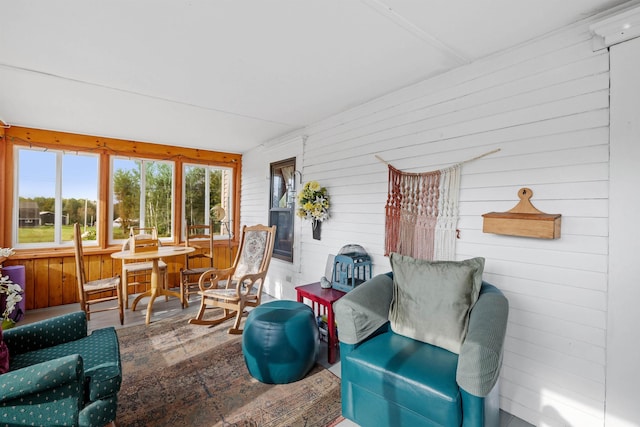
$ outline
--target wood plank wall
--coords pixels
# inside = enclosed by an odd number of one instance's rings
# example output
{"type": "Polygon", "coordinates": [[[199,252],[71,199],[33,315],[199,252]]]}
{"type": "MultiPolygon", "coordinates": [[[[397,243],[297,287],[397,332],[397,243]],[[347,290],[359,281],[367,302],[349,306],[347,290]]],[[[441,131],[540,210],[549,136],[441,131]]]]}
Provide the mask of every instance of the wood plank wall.
{"type": "MultiPolygon", "coordinates": [[[[70,304],[79,302],[76,276],[75,257],[72,255],[32,259],[10,260],[5,262],[4,266],[15,265],[25,265],[25,301],[27,310],[70,304]]],[[[110,254],[85,254],[85,267],[88,280],[110,277],[116,274],[121,274],[121,261],[111,258],[110,254]]],[[[214,268],[228,268],[233,261],[237,247],[236,243],[230,247],[226,245],[216,245],[214,249],[214,268]]],[[[180,269],[185,266],[184,257],[177,256],[163,260],[167,263],[170,287],[179,287],[180,269]]],[[[135,289],[136,292],[142,292],[149,289],[150,278],[146,277],[146,286],[140,286],[135,289]]],[[[196,253],[205,251],[197,250],[196,253]]]]}
{"type": "MultiPolygon", "coordinates": [[[[350,243],[361,244],[373,258],[375,275],[391,269],[384,254],[384,210],[387,194],[387,167],[375,155],[408,172],[424,172],[439,169],[500,147],[500,153],[463,165],[460,198],[459,236],[456,258],[486,257],[485,279],[504,291],[510,302],[510,316],[501,379],[501,408],[535,425],[564,426],[602,426],[604,421],[608,238],[609,60],[607,50],[593,52],[587,21],[513,49],[374,100],[303,129],[298,135],[305,136],[299,165],[304,181],[317,180],[328,189],[331,198],[330,219],[322,225],[322,241],[312,240],[308,223],[298,220],[295,238],[301,248],[301,257],[271,280],[286,284],[285,275],[297,277],[298,283],[317,281],[323,273],[327,255],[350,243]],[[507,211],[518,203],[517,191],[523,186],[533,189],[533,204],[545,213],[562,214],[562,237],[553,241],[482,233],[482,213],[507,211]]],[[[266,163],[272,152],[281,152],[283,142],[293,151],[302,145],[291,135],[244,155],[245,171],[243,179],[258,181],[266,163]]]]}
{"type": "MultiPolygon", "coordinates": [[[[181,200],[182,188],[180,171],[184,162],[227,167],[235,170],[234,236],[239,236],[240,186],[241,180],[242,156],[238,154],[175,147],[163,145],[19,127],[0,128],[0,162],[4,167],[0,179],[0,222],[0,247],[12,247],[12,222],[13,180],[13,149],[15,145],[67,150],[96,152],[101,154],[101,182],[99,207],[103,213],[108,211],[104,201],[109,198],[108,177],[109,154],[124,154],[149,158],[175,161],[176,179],[174,183],[174,194],[177,201],[181,200]]],[[[46,249],[17,249],[17,254],[5,261],[4,265],[24,265],[26,274],[25,297],[27,310],[78,302],[74,255],[71,247],[57,248],[46,249]]],[[[86,265],[88,280],[112,276],[121,272],[121,261],[112,259],[110,254],[121,249],[121,245],[109,244],[107,240],[107,224],[101,221],[98,248],[85,248],[86,265]]],[[[217,268],[229,267],[234,259],[238,244],[237,239],[230,241],[215,241],[214,263],[217,268]]],[[[184,257],[175,257],[166,260],[170,274],[169,283],[173,286],[179,285],[179,271],[184,265],[184,257]]],[[[181,224],[181,206],[179,202],[174,207],[174,222],[181,224]]],[[[181,227],[173,227],[178,231],[171,244],[182,244],[181,227]]]]}

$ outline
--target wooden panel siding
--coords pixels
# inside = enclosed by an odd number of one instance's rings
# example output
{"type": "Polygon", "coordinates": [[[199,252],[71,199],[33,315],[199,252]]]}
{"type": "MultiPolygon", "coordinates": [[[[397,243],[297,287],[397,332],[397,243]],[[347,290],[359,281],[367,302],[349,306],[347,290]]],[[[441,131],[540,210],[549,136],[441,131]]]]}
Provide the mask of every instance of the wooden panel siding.
{"type": "MultiPolygon", "coordinates": [[[[285,275],[294,275],[300,284],[316,281],[323,275],[327,254],[335,254],[345,243],[361,244],[374,260],[374,274],[390,271],[389,259],[384,256],[384,208],[387,196],[387,166],[375,158],[376,154],[399,169],[415,173],[436,170],[499,148],[499,153],[463,165],[462,172],[456,258],[486,257],[485,279],[497,285],[508,296],[511,308],[502,375],[501,408],[535,425],[603,426],[604,410],[608,248],[609,146],[609,58],[606,50],[593,53],[587,21],[539,39],[381,97],[302,129],[296,134],[305,138],[298,166],[305,181],[316,180],[328,188],[331,198],[330,219],[322,225],[322,241],[312,240],[308,223],[297,219],[296,236],[301,253],[298,262],[270,279],[286,284],[285,275]],[[556,241],[482,233],[482,213],[508,211],[518,202],[517,191],[524,186],[533,189],[535,207],[544,212],[562,214],[562,237],[556,241]]],[[[243,180],[260,180],[268,165],[264,159],[274,148],[267,144],[242,158],[252,168],[243,172],[243,180]]],[[[256,214],[243,205],[243,216],[256,214]]],[[[274,142],[294,141],[295,134],[274,142]]]]}
{"type": "MultiPolygon", "coordinates": [[[[74,255],[64,256],[48,257],[31,260],[12,260],[4,262],[4,266],[15,265],[24,265],[26,280],[25,301],[27,310],[74,303],[78,302],[75,262],[74,255]]],[[[87,279],[91,280],[121,274],[121,261],[112,259],[110,254],[85,254],[87,279]]],[[[229,267],[235,256],[237,247],[235,243],[230,249],[226,243],[222,245],[216,245],[214,249],[214,268],[225,268],[229,267]]],[[[183,257],[176,256],[166,260],[169,276],[169,283],[171,287],[179,287],[180,271],[185,265],[183,257]]],[[[149,284],[137,288],[135,292],[142,292],[149,289],[149,284]]],[[[147,276],[147,282],[151,279],[147,276]]]]}
{"type": "MultiPolygon", "coordinates": [[[[235,170],[235,189],[233,212],[234,236],[238,236],[242,158],[239,154],[225,153],[124,140],[12,126],[8,128],[0,127],[0,162],[4,167],[0,177],[0,221],[0,247],[11,247],[12,237],[12,211],[14,181],[13,146],[25,146],[95,153],[100,154],[100,184],[98,205],[101,212],[108,212],[109,186],[109,156],[114,154],[175,161],[174,204],[174,224],[182,223],[181,213],[182,183],[181,174],[183,162],[226,167],[235,170]]],[[[68,246],[42,249],[19,249],[4,265],[24,265],[26,270],[25,303],[27,310],[78,302],[74,256],[72,248],[68,246]]],[[[86,265],[88,281],[121,273],[121,261],[111,259],[110,254],[121,249],[121,244],[109,244],[107,240],[108,226],[105,220],[97,223],[99,240],[98,247],[85,248],[86,265]]],[[[233,241],[215,240],[214,263],[216,267],[223,268],[231,265],[237,248],[237,237],[233,241]]],[[[179,271],[184,265],[183,257],[174,257],[167,261],[170,286],[179,286],[179,271]]],[[[182,244],[181,227],[174,225],[174,239],[170,244],[182,244]]]]}

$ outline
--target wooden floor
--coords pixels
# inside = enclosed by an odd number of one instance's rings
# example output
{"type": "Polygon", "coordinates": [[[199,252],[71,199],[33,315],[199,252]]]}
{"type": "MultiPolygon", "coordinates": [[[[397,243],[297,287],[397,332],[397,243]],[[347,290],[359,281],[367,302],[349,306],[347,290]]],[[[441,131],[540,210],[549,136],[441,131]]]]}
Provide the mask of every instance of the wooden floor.
{"type": "MultiPolygon", "coordinates": [[[[113,326],[117,329],[123,327],[144,324],[145,320],[147,305],[149,298],[143,298],[137,305],[136,311],[132,311],[131,308],[125,310],[125,318],[124,325],[120,325],[117,310],[92,313],[89,323],[89,331],[109,326],[113,326]]],[[[191,313],[195,316],[199,307],[199,299],[192,297],[190,301],[190,306],[183,310],[178,299],[170,297],[167,302],[164,297],[157,298],[154,302],[151,322],[175,316],[176,315],[186,313],[191,313]]],[[[58,315],[80,310],[79,304],[65,305],[27,311],[24,318],[20,322],[20,324],[29,323],[58,315]]],[[[134,299],[135,295],[129,295],[129,308],[134,299]]],[[[110,302],[102,304],[108,306],[114,304],[110,302]]],[[[95,305],[100,308],[100,303],[95,305]]]]}

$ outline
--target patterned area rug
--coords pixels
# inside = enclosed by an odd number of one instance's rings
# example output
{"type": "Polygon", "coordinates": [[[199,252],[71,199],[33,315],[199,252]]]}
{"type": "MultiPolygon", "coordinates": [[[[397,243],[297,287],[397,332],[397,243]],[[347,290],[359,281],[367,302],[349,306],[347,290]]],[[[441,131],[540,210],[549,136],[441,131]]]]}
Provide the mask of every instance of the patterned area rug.
{"type": "Polygon", "coordinates": [[[340,379],[317,364],[305,378],[294,383],[277,385],[263,384],[251,377],[245,365],[241,348],[241,336],[226,334],[230,324],[224,323],[213,328],[187,324],[188,315],[158,321],[148,325],[134,326],[118,330],[123,368],[123,382],[119,396],[117,423],[119,427],[136,426],[216,426],[230,427],[277,426],[306,426],[310,427],[334,425],[340,418],[340,379]]]}

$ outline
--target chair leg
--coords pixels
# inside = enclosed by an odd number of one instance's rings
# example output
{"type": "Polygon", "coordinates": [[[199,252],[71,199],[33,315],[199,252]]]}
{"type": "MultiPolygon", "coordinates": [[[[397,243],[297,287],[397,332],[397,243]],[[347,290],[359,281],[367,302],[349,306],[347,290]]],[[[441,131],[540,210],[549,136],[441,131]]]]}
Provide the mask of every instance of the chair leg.
{"type": "Polygon", "coordinates": [[[122,326],[124,323],[124,311],[123,296],[119,289],[116,290],[117,296],[118,307],[120,323],[122,326]]]}
{"type": "Polygon", "coordinates": [[[80,301],[80,307],[83,312],[85,312],[85,315],[87,316],[87,320],[89,318],[89,314],[87,305],[85,304],[84,299],[80,301]]]}
{"type": "Polygon", "coordinates": [[[234,324],[228,331],[228,334],[232,334],[239,335],[243,333],[243,329],[240,328],[240,323],[241,325],[242,318],[245,314],[243,305],[242,307],[241,305],[236,313],[234,324]]]}
{"type": "Polygon", "coordinates": [[[87,302],[88,298],[85,294],[84,301],[81,302],[81,307],[83,312],[84,311],[86,315],[87,321],[90,321],[91,319],[91,315],[90,306],[87,302]]]}
{"type": "Polygon", "coordinates": [[[208,320],[204,320],[204,314],[206,310],[206,299],[203,295],[200,308],[195,318],[190,319],[188,323],[190,324],[203,325],[214,326],[234,317],[235,311],[224,309],[222,316],[214,319],[208,320]]]}
{"type": "Polygon", "coordinates": [[[190,289],[193,285],[198,283],[190,282],[191,275],[181,275],[180,290],[180,294],[182,295],[183,301],[183,308],[189,307],[190,293],[196,293],[197,291],[192,292],[190,289]]]}
{"type": "Polygon", "coordinates": [[[186,282],[188,278],[184,275],[182,271],[180,273],[180,286],[181,304],[183,309],[189,306],[187,297],[186,292],[187,283],[186,282]]]}
{"type": "Polygon", "coordinates": [[[195,318],[189,320],[190,325],[191,324],[200,324],[200,323],[203,319],[204,313],[206,309],[206,306],[204,302],[204,297],[203,297],[198,313],[197,313],[195,318]]]}
{"type": "Polygon", "coordinates": [[[124,270],[122,276],[121,280],[122,284],[121,289],[122,287],[122,296],[125,308],[127,309],[129,308],[128,299],[128,287],[127,274],[124,270]]]}
{"type": "Polygon", "coordinates": [[[123,325],[124,323],[124,311],[122,303],[122,302],[119,298],[119,316],[120,324],[123,325]]]}
{"type": "MultiPolygon", "coordinates": [[[[168,272],[166,268],[163,270],[163,274],[162,281],[163,279],[162,285],[165,291],[167,291],[169,290],[168,279],[168,272]]],[[[165,302],[168,302],[169,297],[165,293],[165,302]]]]}

